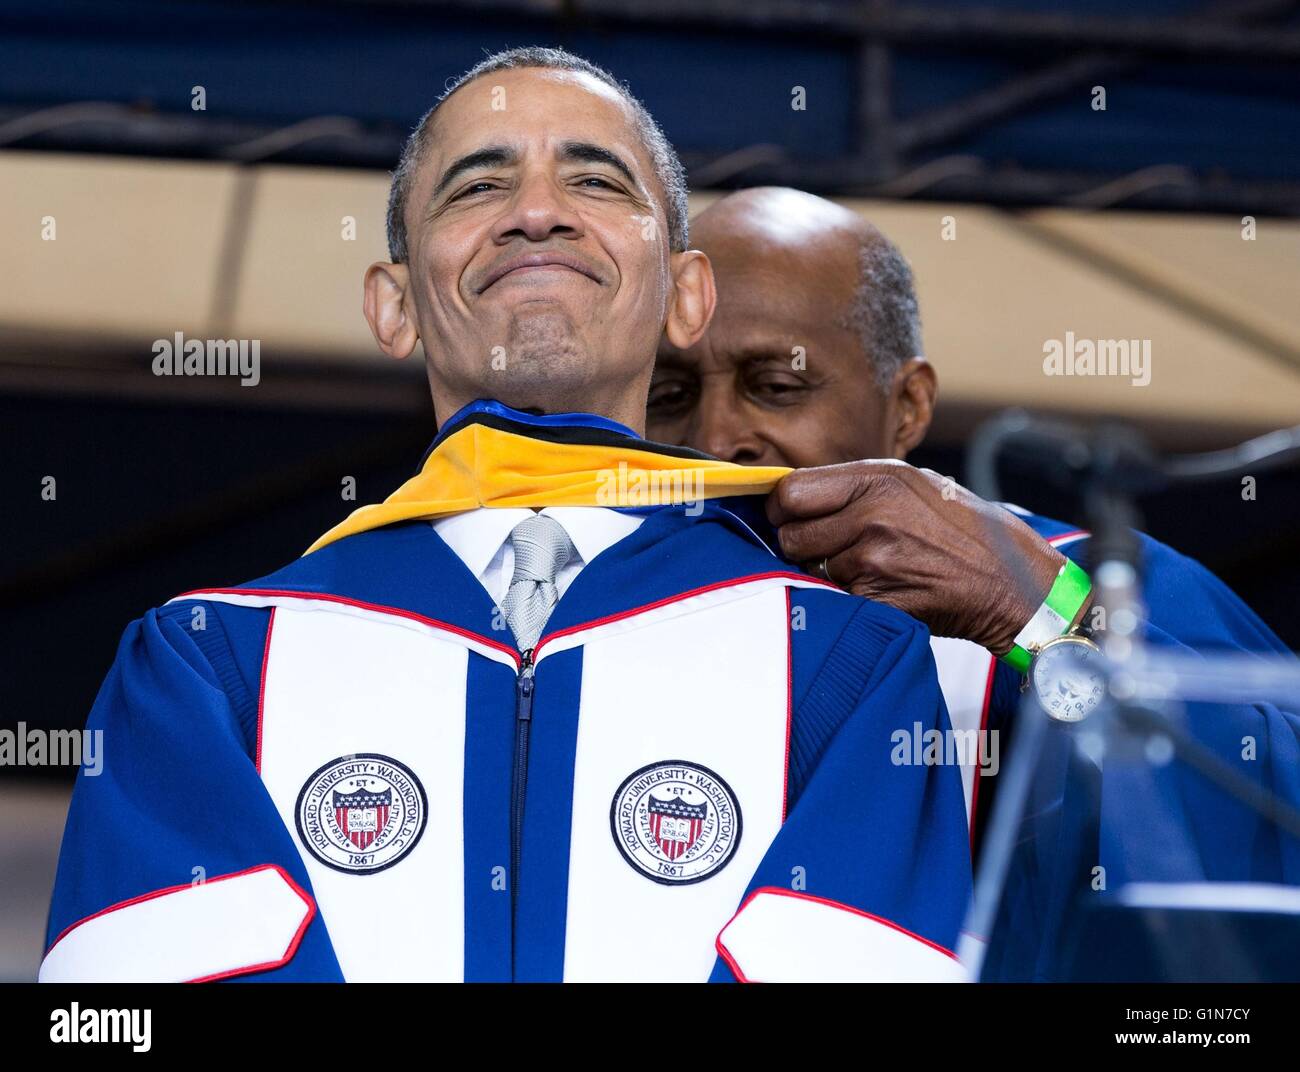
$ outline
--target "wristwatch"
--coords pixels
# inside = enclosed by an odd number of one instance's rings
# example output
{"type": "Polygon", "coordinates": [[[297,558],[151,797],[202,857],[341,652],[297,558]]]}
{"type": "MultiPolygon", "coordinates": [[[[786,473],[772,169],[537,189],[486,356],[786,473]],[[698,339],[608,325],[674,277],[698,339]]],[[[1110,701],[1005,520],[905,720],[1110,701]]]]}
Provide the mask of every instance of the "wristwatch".
{"type": "Polygon", "coordinates": [[[1100,705],[1106,690],[1106,679],[1102,665],[1103,655],[1086,628],[1077,628],[1044,644],[1034,653],[1024,687],[1032,690],[1040,706],[1054,720],[1070,723],[1082,721],[1100,705]]]}
{"type": "Polygon", "coordinates": [[[1101,651],[1092,638],[1092,633],[1080,620],[1091,591],[1091,581],[1086,572],[1073,561],[1066,559],[1043,603],[1019,633],[1003,660],[1026,677],[1022,689],[1032,689],[1041,707],[1051,718],[1065,722],[1076,722],[1085,718],[1101,703],[1106,687],[1101,651]]]}

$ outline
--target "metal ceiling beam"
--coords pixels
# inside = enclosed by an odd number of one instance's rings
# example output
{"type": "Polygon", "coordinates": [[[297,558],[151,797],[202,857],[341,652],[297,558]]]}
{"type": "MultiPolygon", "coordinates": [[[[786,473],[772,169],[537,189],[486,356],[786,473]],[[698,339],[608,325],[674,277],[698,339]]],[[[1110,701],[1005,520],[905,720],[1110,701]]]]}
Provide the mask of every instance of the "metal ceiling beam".
{"type": "Polygon", "coordinates": [[[229,120],[186,112],[168,113],[141,106],[89,100],[44,108],[0,106],[0,147],[41,148],[147,156],[229,160],[246,163],[267,159],[390,169],[394,165],[408,131],[396,127],[365,125],[349,117],[319,117],[281,127],[229,120]]]}
{"type": "MultiPolygon", "coordinates": [[[[1145,169],[1123,174],[1062,172],[991,166],[979,157],[956,155],[929,161],[882,182],[868,161],[856,158],[822,161],[784,159],[757,163],[725,174],[712,174],[713,185],[726,188],[760,185],[788,185],[827,195],[980,202],[1012,206],[1071,206],[1087,208],[1117,207],[1162,211],[1226,213],[1289,217],[1300,216],[1300,183],[1235,179],[1219,175],[1205,179],[1184,168],[1145,169]],[[1099,191],[1109,194],[1104,201],[1098,200],[1099,191]]],[[[710,162],[689,153],[684,158],[691,176],[710,162]]]]}
{"type": "MultiPolygon", "coordinates": [[[[956,103],[937,108],[899,124],[896,130],[897,141],[902,153],[953,141],[975,130],[1099,80],[1136,69],[1148,58],[1139,52],[1115,52],[1095,49],[1079,53],[1024,75],[1007,80],[989,89],[969,94],[956,103]]],[[[1296,0],[1232,0],[1210,4],[1196,13],[1196,18],[1226,25],[1275,20],[1297,10],[1296,0]]]]}
{"type": "MultiPolygon", "coordinates": [[[[1190,16],[1118,18],[1001,10],[925,8],[870,0],[860,6],[788,0],[721,0],[702,8],[693,0],[568,0],[564,2],[429,0],[427,8],[467,8],[554,16],[561,24],[604,19],[678,26],[721,25],[838,34],[857,41],[860,148],[853,158],[818,162],[788,160],[780,147],[752,147],[722,156],[697,154],[690,163],[693,181],[706,186],[733,181],[781,181],[831,193],[872,193],[885,196],[974,197],[1009,204],[1056,204],[1126,178],[1113,172],[1074,177],[1022,170],[992,172],[982,163],[954,168],[947,159],[909,168],[908,159],[918,151],[948,142],[1084,84],[1138,66],[1148,55],[1232,56],[1253,60],[1300,55],[1300,32],[1278,29],[1244,28],[1233,21],[1276,18],[1300,9],[1300,0],[1243,0],[1209,7],[1190,16]],[[1041,49],[1047,44],[1088,50],[900,123],[893,114],[890,93],[891,49],[896,45],[937,44],[968,51],[1002,46],[1041,49]]],[[[387,126],[365,126],[347,117],[318,117],[280,128],[153,112],[124,105],[90,102],[36,111],[0,110],[0,146],[233,160],[274,159],[278,162],[389,169],[394,163],[406,131],[387,126]]],[[[1295,184],[1189,179],[1123,194],[1123,203],[1142,207],[1295,215],[1297,201],[1295,184]]]]}
{"type": "MultiPolygon", "coordinates": [[[[1182,170],[1175,176],[1127,191],[1128,172],[1063,173],[1016,168],[994,168],[980,158],[960,155],[940,158],[891,175],[882,175],[879,162],[858,157],[829,160],[792,159],[777,145],[726,154],[682,153],[694,188],[730,188],[762,184],[791,185],[824,194],[977,201],[1011,205],[1081,204],[1090,207],[1103,207],[1087,197],[1103,187],[1126,186],[1108,205],[1145,209],[1285,216],[1300,216],[1300,182],[1239,180],[1221,175],[1205,179],[1182,170]]],[[[214,160],[231,159],[230,147],[268,133],[268,129],[241,124],[233,132],[211,122],[182,115],[144,119],[149,150],[135,155],[214,160]],[[166,153],[157,141],[160,121],[179,135],[175,146],[166,153]]],[[[369,130],[355,139],[336,138],[287,150],[274,162],[389,170],[396,160],[402,137],[369,130]]],[[[20,148],[70,152],[132,153],[141,140],[136,124],[143,121],[124,112],[120,119],[81,122],[23,141],[20,148]]],[[[0,128],[7,115],[0,109],[0,128]]]]}
{"type": "MultiPolygon", "coordinates": [[[[1070,50],[1098,48],[1194,58],[1218,58],[1282,62],[1300,57],[1300,32],[1293,30],[1274,32],[1226,26],[1206,15],[1120,16],[1009,10],[997,7],[946,7],[906,4],[841,3],[830,0],[617,0],[363,0],[368,6],[405,9],[412,12],[448,10],[547,19],[578,26],[594,22],[701,27],[876,39],[904,46],[923,44],[966,49],[988,46],[1035,50],[1052,47],[1070,50]]],[[[330,6],[357,7],[357,0],[281,0],[280,6],[319,9],[330,6]]],[[[1297,0],[1250,0],[1241,6],[1298,11],[1297,0]]],[[[266,7],[266,0],[245,0],[251,6],[266,7]]]]}
{"type": "MultiPolygon", "coordinates": [[[[713,0],[705,5],[696,0],[566,0],[561,4],[463,0],[428,0],[422,5],[406,0],[369,0],[376,5],[489,11],[533,17],[551,15],[558,21],[575,22],[598,19],[610,22],[703,26],[874,38],[898,45],[940,45],[967,49],[988,45],[1029,49],[1052,47],[1066,49],[1095,48],[1187,57],[1285,61],[1300,58],[1300,32],[1259,30],[1225,25],[1219,20],[1200,14],[1189,16],[1102,16],[1068,13],[1015,11],[992,7],[951,8],[911,5],[842,4],[823,0],[713,0]]],[[[1269,2],[1263,6],[1296,10],[1295,2],[1269,2]]]]}

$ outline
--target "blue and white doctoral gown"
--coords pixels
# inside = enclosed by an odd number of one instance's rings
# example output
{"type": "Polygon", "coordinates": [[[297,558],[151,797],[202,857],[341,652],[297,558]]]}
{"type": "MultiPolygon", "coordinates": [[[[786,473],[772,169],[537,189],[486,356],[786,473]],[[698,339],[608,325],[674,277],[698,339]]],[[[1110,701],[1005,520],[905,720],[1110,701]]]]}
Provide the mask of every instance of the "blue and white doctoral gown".
{"type": "Polygon", "coordinates": [[[961,975],[952,953],[971,892],[967,818],[958,768],[897,762],[899,735],[949,729],[926,628],[899,611],[845,594],[791,570],[732,512],[713,500],[696,509],[649,507],[639,529],[587,564],[558,603],[532,656],[532,678],[489,595],[426,521],[402,522],[345,537],[268,576],[238,587],[189,592],[130,624],[88,723],[104,733],[104,771],[77,780],[56,879],[43,980],[619,980],[944,979],[961,975]]]}

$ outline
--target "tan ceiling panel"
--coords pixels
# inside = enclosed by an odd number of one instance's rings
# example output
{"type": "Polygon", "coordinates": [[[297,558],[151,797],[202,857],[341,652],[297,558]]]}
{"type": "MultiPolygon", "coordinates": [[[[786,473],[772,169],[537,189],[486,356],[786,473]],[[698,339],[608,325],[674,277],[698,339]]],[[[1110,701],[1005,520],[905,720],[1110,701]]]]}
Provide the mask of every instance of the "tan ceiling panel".
{"type": "Polygon", "coordinates": [[[4,256],[0,260],[0,323],[20,328],[76,332],[102,332],[149,340],[178,332],[205,335],[233,178],[234,168],[208,163],[167,163],[123,158],[0,151],[0,234],[4,234],[4,256]],[[53,218],[55,240],[43,240],[44,218],[53,218]]]}
{"type": "MultiPolygon", "coordinates": [[[[940,372],[941,397],[978,403],[1035,405],[1120,416],[1148,415],[1192,420],[1279,424],[1300,421],[1300,375],[1221,323],[1198,316],[1184,304],[1151,296],[1120,275],[1051,242],[1000,210],[971,206],[849,202],[896,241],[911,261],[917,278],[927,353],[940,372]],[[1081,349],[1085,340],[1137,340],[1150,346],[1150,384],[1135,387],[1132,376],[1047,375],[1044,370],[1045,348],[1051,339],[1066,344],[1068,331],[1081,349]],[[955,239],[943,238],[946,217],[955,224],[955,239]]],[[[1210,273],[1218,248],[1212,243],[1198,252],[1188,247],[1183,259],[1201,258],[1210,273]]],[[[1166,216],[1165,228],[1185,228],[1187,218],[1166,216]]]]}
{"type": "Polygon", "coordinates": [[[1234,323],[1292,357],[1300,368],[1300,222],[1268,219],[1256,221],[1248,231],[1240,217],[1172,217],[1167,214],[1090,214],[1052,210],[1031,213],[1032,223],[1088,252],[1131,271],[1135,281],[1146,280],[1161,291],[1176,293],[1228,323],[1234,323]]]}
{"type": "MultiPolygon", "coordinates": [[[[1256,242],[1243,242],[1236,219],[1043,211],[1019,215],[981,206],[858,200],[847,202],[898,242],[916,270],[927,354],[941,373],[941,402],[975,407],[1038,406],[1089,414],[1262,428],[1300,421],[1300,368],[1289,360],[1300,347],[1300,303],[1295,302],[1300,226],[1260,220],[1256,242]],[[1150,384],[1137,387],[1130,376],[1045,375],[1044,346],[1073,338],[1080,347],[1125,339],[1150,348],[1150,384]]],[[[0,332],[37,334],[50,346],[66,339],[66,365],[83,339],[149,340],[174,333],[261,340],[263,360],[339,361],[382,372],[385,367],[361,315],[362,278],[369,263],[386,258],[385,213],[389,178],[374,172],[263,166],[244,171],[229,166],[53,154],[0,153],[0,224],[7,239],[0,274],[0,332]],[[41,242],[41,219],[55,217],[58,241],[41,242]]],[[[707,192],[692,197],[692,214],[718,196],[707,192]]]]}
{"type": "Polygon", "coordinates": [[[260,339],[264,360],[283,353],[382,360],[362,315],[363,277],[372,262],[387,259],[385,221],[388,184],[387,175],[355,171],[268,167],[259,170],[252,196],[247,239],[234,300],[231,336],[260,339]]]}

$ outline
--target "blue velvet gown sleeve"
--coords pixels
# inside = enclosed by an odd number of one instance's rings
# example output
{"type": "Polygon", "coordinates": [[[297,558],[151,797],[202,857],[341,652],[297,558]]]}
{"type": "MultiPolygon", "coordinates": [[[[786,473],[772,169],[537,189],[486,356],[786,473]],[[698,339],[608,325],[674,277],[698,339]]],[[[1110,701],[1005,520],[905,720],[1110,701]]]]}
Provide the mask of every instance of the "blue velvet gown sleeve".
{"type": "MultiPolygon", "coordinates": [[[[115,906],[162,891],[274,864],[310,895],[311,885],[301,859],[255,767],[255,701],[249,727],[249,699],[239,682],[241,658],[231,652],[215,666],[203,649],[230,649],[222,619],[208,607],[210,627],[199,641],[190,626],[190,607],[182,604],[151,612],[129,626],[89,717],[86,730],[101,735],[103,763],[97,773],[84,765],[77,777],[64,834],[48,922],[47,949],[70,927],[115,906]]],[[[240,976],[245,979],[306,980],[342,979],[321,915],[315,912],[290,961],[277,969],[240,976]]],[[[252,616],[266,613],[243,610],[241,631],[251,644],[258,630],[252,616]]]]}

